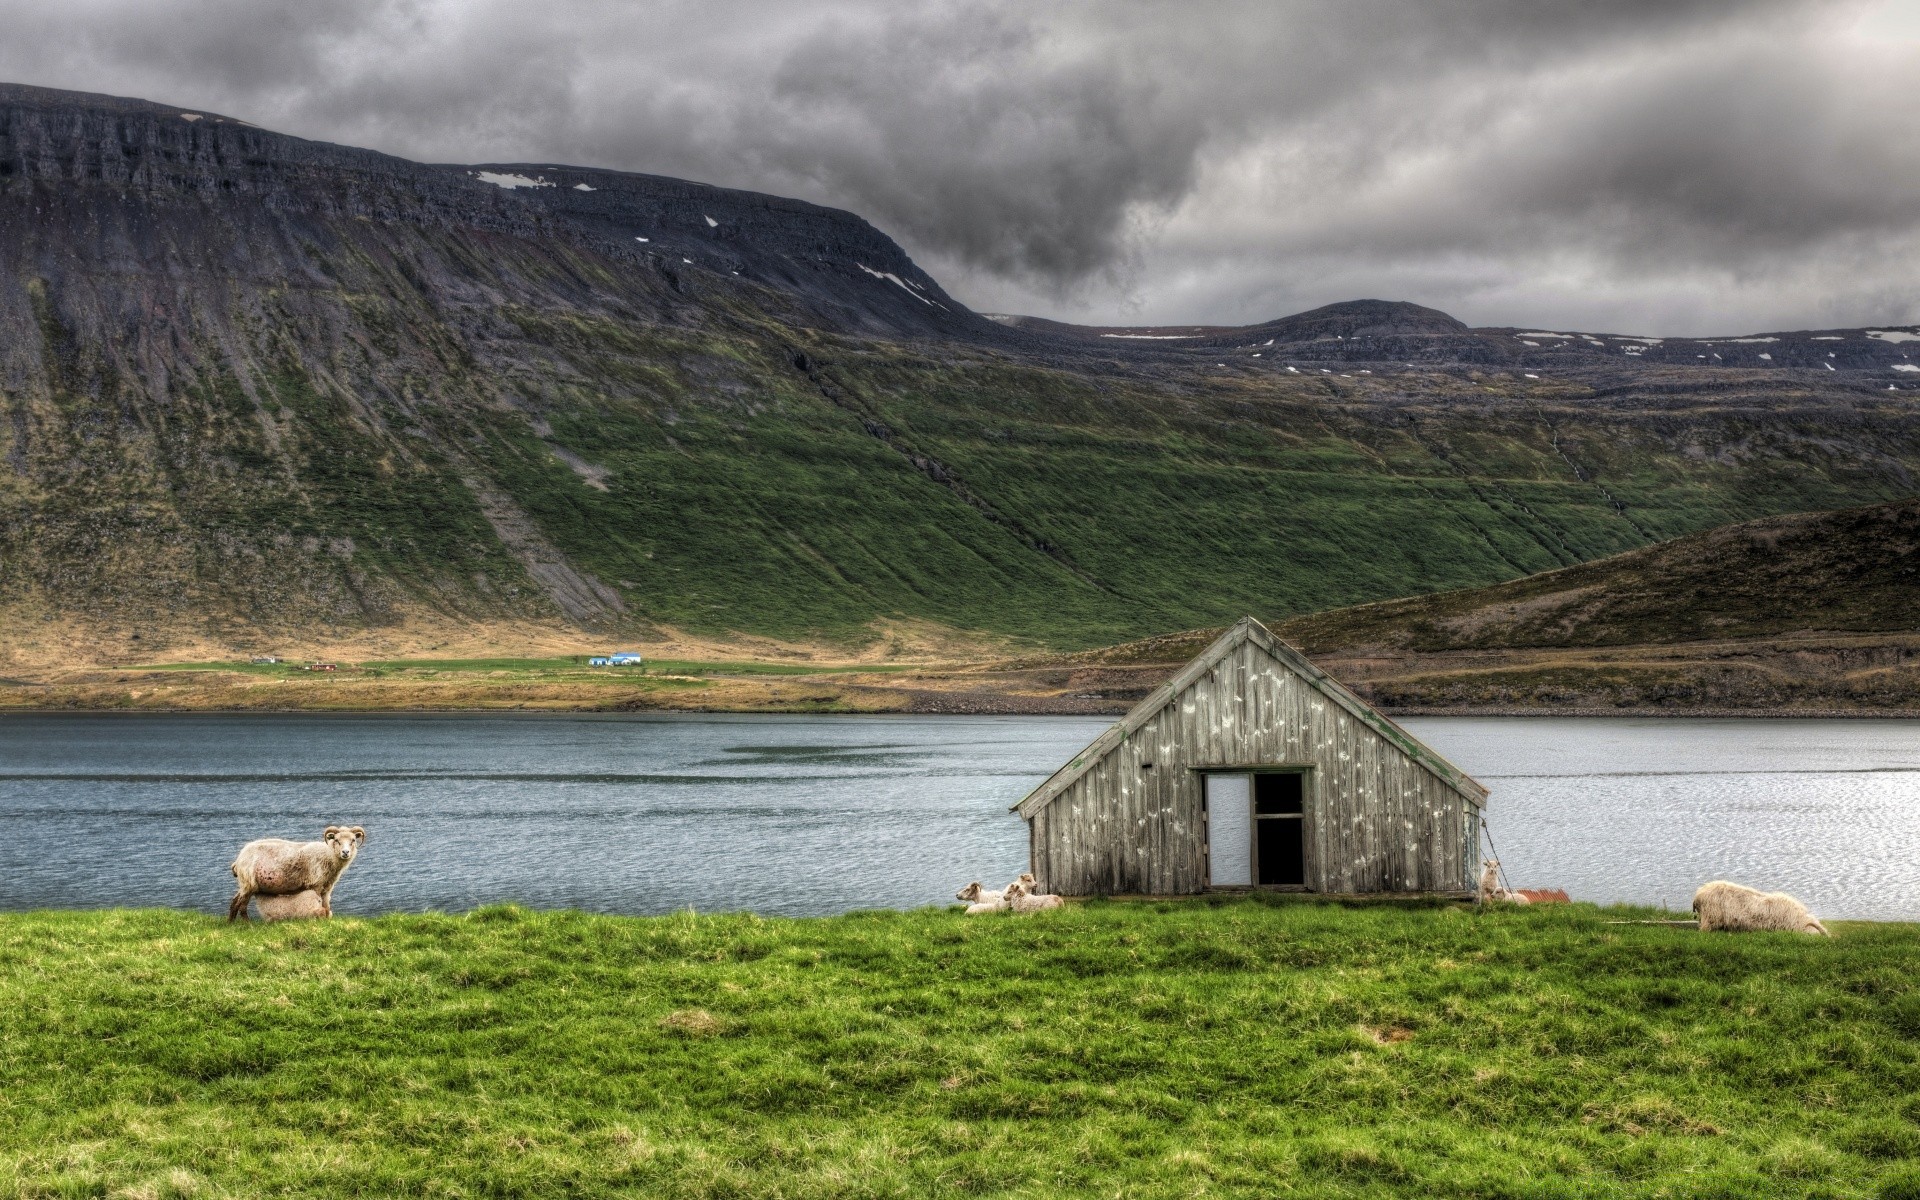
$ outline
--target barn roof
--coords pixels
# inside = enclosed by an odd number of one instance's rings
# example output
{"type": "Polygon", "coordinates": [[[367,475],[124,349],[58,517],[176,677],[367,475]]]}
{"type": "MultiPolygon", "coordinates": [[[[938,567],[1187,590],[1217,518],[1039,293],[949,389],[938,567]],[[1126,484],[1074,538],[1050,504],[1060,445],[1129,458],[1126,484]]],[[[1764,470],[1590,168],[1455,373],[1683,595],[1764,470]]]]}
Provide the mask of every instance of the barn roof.
{"type": "Polygon", "coordinates": [[[1031,818],[1244,642],[1251,641],[1292,670],[1310,686],[1363,723],[1444,784],[1478,806],[1484,806],[1488,790],[1331,677],[1249,615],[1225,632],[1206,650],[1145,699],[1013,808],[1024,818],[1031,818]]]}

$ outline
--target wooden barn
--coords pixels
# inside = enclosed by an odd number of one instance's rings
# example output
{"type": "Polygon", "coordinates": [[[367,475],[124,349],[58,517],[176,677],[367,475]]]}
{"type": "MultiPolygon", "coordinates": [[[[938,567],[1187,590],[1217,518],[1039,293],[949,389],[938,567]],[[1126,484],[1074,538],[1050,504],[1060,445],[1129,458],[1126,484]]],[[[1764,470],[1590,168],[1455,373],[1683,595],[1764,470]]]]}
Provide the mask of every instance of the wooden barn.
{"type": "Polygon", "coordinates": [[[1250,617],[1240,622],[1013,808],[1029,825],[1031,865],[1039,891],[1062,895],[1199,893],[1213,888],[1266,887],[1329,893],[1461,892],[1473,889],[1485,788],[1360,699],[1250,617]]]}

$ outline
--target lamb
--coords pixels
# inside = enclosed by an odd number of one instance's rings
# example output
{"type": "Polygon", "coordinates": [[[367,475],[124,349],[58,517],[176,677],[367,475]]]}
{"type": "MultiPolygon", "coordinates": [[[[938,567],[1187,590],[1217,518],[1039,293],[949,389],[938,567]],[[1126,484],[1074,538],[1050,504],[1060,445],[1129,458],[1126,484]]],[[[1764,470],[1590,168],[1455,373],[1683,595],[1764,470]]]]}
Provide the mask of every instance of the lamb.
{"type": "Polygon", "coordinates": [[[261,918],[269,923],[283,920],[320,918],[328,915],[327,908],[316,890],[308,889],[291,895],[275,895],[257,894],[254,899],[261,918]]]}
{"type": "Polygon", "coordinates": [[[968,902],[966,915],[978,915],[999,911],[1007,907],[1004,890],[985,890],[977,879],[956,893],[956,899],[968,902]]]}
{"type": "Polygon", "coordinates": [[[1523,893],[1508,889],[1499,884],[1500,863],[1495,857],[1484,860],[1477,896],[1477,903],[1484,905],[1490,902],[1505,902],[1524,905],[1530,903],[1530,898],[1523,893]]]}
{"type": "Polygon", "coordinates": [[[1830,936],[1829,932],[1800,901],[1784,893],[1764,893],[1729,881],[1713,881],[1702,886],[1693,897],[1692,909],[1698,916],[1700,930],[1757,931],[1784,931],[1830,936]]]}
{"type": "Polygon", "coordinates": [[[1023,874],[1019,879],[1007,886],[1006,893],[1006,904],[1015,914],[1028,913],[1063,907],[1063,899],[1055,895],[1033,894],[1034,878],[1031,874],[1023,874]]]}
{"type": "Polygon", "coordinates": [[[363,827],[328,826],[319,841],[301,843],[277,838],[257,839],[242,848],[230,866],[238,887],[229,909],[229,921],[246,917],[253,896],[293,897],[310,890],[317,894],[321,916],[331,917],[331,891],[366,841],[366,833],[363,827]]]}

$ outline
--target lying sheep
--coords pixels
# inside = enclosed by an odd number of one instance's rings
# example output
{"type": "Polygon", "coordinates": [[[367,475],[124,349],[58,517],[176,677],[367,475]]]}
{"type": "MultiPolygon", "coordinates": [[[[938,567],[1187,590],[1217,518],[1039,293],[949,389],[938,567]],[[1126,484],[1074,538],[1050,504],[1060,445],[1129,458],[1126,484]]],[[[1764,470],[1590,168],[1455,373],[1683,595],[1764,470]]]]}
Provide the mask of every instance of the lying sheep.
{"type": "Polygon", "coordinates": [[[1006,905],[1016,914],[1060,908],[1064,902],[1060,896],[1033,894],[1034,880],[1032,874],[1024,874],[1008,887],[1006,893],[1006,905]]]}
{"type": "Polygon", "coordinates": [[[1700,930],[1757,931],[1784,931],[1830,936],[1827,930],[1800,901],[1784,893],[1765,893],[1729,881],[1713,881],[1702,886],[1693,897],[1692,909],[1698,916],[1700,930]]]}
{"type": "Polygon", "coordinates": [[[259,894],[254,897],[254,902],[262,919],[268,922],[296,919],[322,918],[328,915],[328,910],[318,891],[307,889],[291,895],[271,895],[259,894]]]}
{"type": "Polygon", "coordinates": [[[977,915],[999,911],[1006,907],[1004,890],[986,890],[977,880],[956,892],[956,899],[967,902],[966,915],[977,915]]]}
{"type": "Polygon", "coordinates": [[[1500,862],[1495,858],[1489,858],[1484,861],[1477,894],[1477,903],[1484,905],[1490,902],[1503,902],[1524,905],[1530,903],[1530,898],[1523,893],[1505,888],[1499,884],[1500,862]]]}
{"type": "Polygon", "coordinates": [[[330,826],[325,829],[322,840],[304,843],[275,838],[259,839],[244,846],[230,866],[238,887],[229,909],[229,921],[246,917],[250,900],[256,896],[293,897],[310,890],[317,894],[321,917],[331,917],[331,892],[367,838],[363,827],[330,826]]]}

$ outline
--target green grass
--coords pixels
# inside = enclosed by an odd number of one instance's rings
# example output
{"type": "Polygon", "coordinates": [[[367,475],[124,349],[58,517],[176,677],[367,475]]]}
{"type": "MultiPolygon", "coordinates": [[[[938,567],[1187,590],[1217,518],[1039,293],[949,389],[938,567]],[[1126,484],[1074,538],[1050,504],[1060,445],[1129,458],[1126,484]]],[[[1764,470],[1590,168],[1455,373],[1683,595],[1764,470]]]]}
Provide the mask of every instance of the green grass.
{"type": "Polygon", "coordinates": [[[1914,1195],[1920,1125],[1920,926],[1843,925],[1833,941],[1605,923],[1613,914],[1583,906],[1511,911],[1245,901],[1086,905],[1034,918],[971,919],[939,910],[804,920],[682,916],[642,919],[490,908],[468,914],[242,928],[179,912],[38,913],[0,917],[0,1195],[892,1197],[1205,1196],[1745,1197],[1914,1195]]]}

